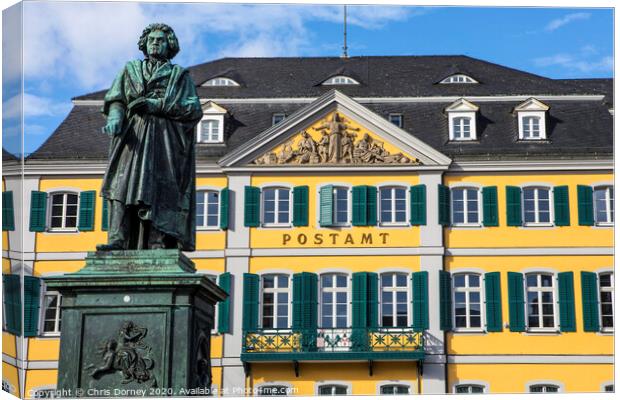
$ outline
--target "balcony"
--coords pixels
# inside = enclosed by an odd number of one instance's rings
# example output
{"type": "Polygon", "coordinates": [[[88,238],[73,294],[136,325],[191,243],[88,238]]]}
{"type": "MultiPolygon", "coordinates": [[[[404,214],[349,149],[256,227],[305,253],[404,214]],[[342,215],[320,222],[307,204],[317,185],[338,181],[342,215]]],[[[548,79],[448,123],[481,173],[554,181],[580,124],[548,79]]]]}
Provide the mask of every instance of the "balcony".
{"type": "Polygon", "coordinates": [[[319,328],[310,330],[306,329],[264,329],[244,332],[241,358],[242,362],[281,361],[335,360],[364,360],[368,361],[379,360],[424,360],[424,340],[422,332],[415,331],[411,328],[319,328]]]}

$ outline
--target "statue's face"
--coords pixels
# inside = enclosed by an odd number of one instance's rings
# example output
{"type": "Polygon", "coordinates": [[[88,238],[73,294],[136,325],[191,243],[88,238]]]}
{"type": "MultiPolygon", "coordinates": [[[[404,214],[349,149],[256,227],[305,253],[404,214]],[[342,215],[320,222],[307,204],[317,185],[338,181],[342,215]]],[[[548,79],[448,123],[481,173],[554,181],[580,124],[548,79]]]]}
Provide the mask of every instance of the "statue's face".
{"type": "Polygon", "coordinates": [[[162,31],[157,30],[149,33],[147,37],[147,52],[150,57],[161,58],[166,58],[168,51],[168,42],[166,36],[162,31]]]}

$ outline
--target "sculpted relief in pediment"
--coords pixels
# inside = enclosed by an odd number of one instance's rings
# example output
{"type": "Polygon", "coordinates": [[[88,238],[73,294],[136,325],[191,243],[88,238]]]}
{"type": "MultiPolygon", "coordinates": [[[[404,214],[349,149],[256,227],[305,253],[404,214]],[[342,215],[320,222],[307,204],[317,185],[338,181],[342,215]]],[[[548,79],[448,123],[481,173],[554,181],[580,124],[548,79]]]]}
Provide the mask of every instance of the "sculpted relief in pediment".
{"type": "Polygon", "coordinates": [[[404,154],[390,144],[380,140],[374,135],[353,121],[346,119],[339,113],[333,112],[323,120],[296,135],[292,138],[272,151],[265,154],[252,162],[257,165],[280,165],[295,164],[318,165],[341,164],[399,164],[420,165],[419,160],[404,154]]]}

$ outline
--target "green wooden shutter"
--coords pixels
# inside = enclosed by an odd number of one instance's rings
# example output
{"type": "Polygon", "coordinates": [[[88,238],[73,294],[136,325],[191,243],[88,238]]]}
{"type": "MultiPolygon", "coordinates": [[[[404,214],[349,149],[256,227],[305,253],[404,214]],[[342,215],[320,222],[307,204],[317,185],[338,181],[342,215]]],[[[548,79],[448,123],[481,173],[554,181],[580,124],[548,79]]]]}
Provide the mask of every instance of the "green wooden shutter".
{"type": "Polygon", "coordinates": [[[576,332],[575,311],[574,286],[573,272],[562,272],[558,274],[559,309],[560,319],[560,330],[564,332],[576,332]]]}
{"type": "Polygon", "coordinates": [[[352,226],[367,226],[367,186],[355,186],[352,190],[352,226]]]}
{"type": "Polygon", "coordinates": [[[569,205],[568,186],[556,186],[553,191],[554,201],[554,210],[555,226],[570,226],[570,212],[569,205]]]}
{"type": "Polygon", "coordinates": [[[588,226],[594,225],[593,195],[593,190],[591,186],[577,185],[578,197],[578,207],[579,225],[588,226]]]}
{"type": "Polygon", "coordinates": [[[502,332],[502,314],[501,295],[500,272],[492,272],[484,274],[485,284],[486,319],[487,331],[490,332],[502,332]]]}
{"type": "Polygon", "coordinates": [[[5,312],[5,324],[7,332],[17,335],[21,335],[21,325],[22,315],[20,283],[20,275],[7,275],[3,275],[4,302],[5,312]]]}
{"type": "Polygon", "coordinates": [[[419,185],[411,186],[410,189],[410,221],[411,225],[426,225],[426,187],[423,183],[419,185]]]}
{"type": "Polygon", "coordinates": [[[220,216],[220,229],[224,230],[228,229],[229,225],[229,220],[230,208],[229,204],[230,200],[230,191],[227,186],[220,191],[220,210],[219,208],[220,216]]]}
{"type": "Polygon", "coordinates": [[[367,317],[366,326],[370,328],[374,328],[379,326],[378,317],[378,312],[379,308],[378,303],[379,292],[378,285],[378,274],[370,272],[367,275],[367,317]]]}
{"type": "Polygon", "coordinates": [[[102,214],[101,227],[102,231],[107,231],[109,226],[109,203],[110,201],[105,198],[102,198],[102,214]]]}
{"type": "Polygon", "coordinates": [[[303,226],[308,226],[308,204],[309,190],[308,186],[298,186],[293,188],[293,225],[298,227],[303,226]]]}
{"type": "Polygon", "coordinates": [[[440,329],[445,331],[452,330],[452,290],[451,275],[448,271],[439,270],[440,298],[440,329]]]}
{"type": "Polygon", "coordinates": [[[29,227],[31,232],[41,232],[45,231],[46,225],[46,217],[47,195],[45,192],[35,191],[31,191],[31,199],[30,222],[29,227]]]}
{"type": "Polygon", "coordinates": [[[417,331],[423,331],[429,328],[428,301],[428,271],[422,271],[420,272],[416,272],[412,274],[413,301],[412,300],[413,310],[413,321],[412,328],[417,331]]]}
{"type": "Polygon", "coordinates": [[[305,329],[316,330],[318,325],[318,278],[317,274],[305,272],[302,275],[303,303],[303,320],[302,327],[305,329]]]}
{"type": "Polygon", "coordinates": [[[498,216],[498,205],[497,186],[490,186],[488,187],[483,187],[482,191],[483,207],[483,225],[487,227],[495,227],[499,225],[498,216]]]}
{"type": "Polygon", "coordinates": [[[231,289],[232,288],[231,281],[231,275],[228,271],[219,275],[218,284],[222,289],[228,293],[228,297],[224,300],[218,303],[218,332],[222,334],[225,333],[230,333],[230,308],[232,292],[231,289]]]}
{"type": "Polygon", "coordinates": [[[367,195],[366,206],[366,224],[369,226],[377,226],[377,188],[373,186],[368,186],[366,191],[367,195]]]}
{"type": "Polygon", "coordinates": [[[259,300],[259,290],[260,284],[258,275],[249,273],[244,273],[243,278],[243,318],[242,325],[244,331],[253,331],[257,329],[258,325],[258,316],[259,312],[258,308],[259,300]]]}
{"type": "Polygon", "coordinates": [[[506,195],[507,217],[507,226],[522,226],[521,194],[521,188],[513,186],[506,186],[506,195]]]}
{"type": "Polygon", "coordinates": [[[303,325],[303,288],[302,273],[293,274],[292,283],[292,329],[295,330],[301,330],[303,325]]]}
{"type": "Polygon", "coordinates": [[[510,331],[515,332],[520,332],[525,331],[525,322],[524,285],[523,273],[508,272],[508,287],[509,309],[510,331]]]}
{"type": "Polygon", "coordinates": [[[12,231],[15,229],[14,220],[14,212],[13,191],[2,192],[2,231],[12,231]]]}
{"type": "Polygon", "coordinates": [[[596,273],[581,271],[581,277],[582,299],[583,315],[584,331],[589,332],[597,332],[600,330],[599,319],[599,308],[598,297],[597,278],[596,273]]]}
{"type": "Polygon", "coordinates": [[[24,337],[32,337],[37,336],[40,310],[40,280],[38,277],[28,276],[24,276],[24,337]]]}
{"type": "Polygon", "coordinates": [[[80,193],[79,204],[79,218],[78,229],[81,231],[93,231],[94,229],[95,200],[96,192],[95,191],[84,191],[80,193]]]}
{"type": "Polygon", "coordinates": [[[320,226],[325,227],[333,225],[333,185],[327,185],[320,188],[320,209],[319,222],[320,226]]]}
{"type": "Polygon", "coordinates": [[[260,189],[256,187],[250,186],[245,186],[244,195],[245,199],[244,220],[244,225],[247,227],[258,227],[260,224],[260,189]]]}
{"type": "Polygon", "coordinates": [[[438,184],[438,221],[440,225],[445,226],[450,226],[450,191],[448,187],[444,185],[438,184]]]}
{"type": "Polygon", "coordinates": [[[366,330],[368,318],[368,295],[367,272],[356,272],[352,274],[352,331],[351,335],[352,347],[351,351],[362,351],[366,350],[367,344],[367,335],[366,330]]]}

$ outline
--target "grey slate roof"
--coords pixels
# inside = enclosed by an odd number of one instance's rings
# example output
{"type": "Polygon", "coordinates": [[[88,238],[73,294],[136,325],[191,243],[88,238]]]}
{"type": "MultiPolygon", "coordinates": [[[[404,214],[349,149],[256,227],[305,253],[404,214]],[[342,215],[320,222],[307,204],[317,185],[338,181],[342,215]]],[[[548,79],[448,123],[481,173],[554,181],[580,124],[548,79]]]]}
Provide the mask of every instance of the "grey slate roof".
{"type": "MultiPolygon", "coordinates": [[[[198,87],[201,98],[224,98],[317,97],[334,88],[352,97],[531,95],[602,94],[609,96],[612,80],[553,80],[464,56],[422,56],[414,57],[292,58],[227,58],[189,68],[196,85],[218,76],[227,76],[239,82],[241,87],[198,87]],[[321,82],[333,75],[347,74],[363,83],[358,86],[320,86],[321,82]],[[481,84],[436,84],[442,79],[454,73],[467,73],[481,84]]],[[[517,141],[517,120],[512,111],[520,102],[478,102],[480,109],[477,120],[479,141],[465,143],[448,141],[448,120],[443,111],[450,102],[382,103],[364,104],[369,108],[386,119],[389,113],[403,113],[403,129],[443,153],[454,158],[482,158],[486,159],[535,157],[609,157],[613,150],[613,119],[604,101],[544,101],[550,108],[548,115],[548,140],[541,142],[517,141]]],[[[76,105],[52,135],[29,159],[107,159],[108,137],[100,131],[105,122],[100,106],[76,105]]],[[[270,127],[273,113],[291,114],[308,103],[229,103],[221,100],[220,105],[229,111],[225,125],[225,145],[197,144],[198,159],[213,162],[270,127]]],[[[76,100],[102,100],[105,91],[76,97],[76,100]]]]}
{"type": "Polygon", "coordinates": [[[613,108],[614,101],[613,96],[613,79],[564,79],[559,81],[573,85],[577,86],[589,92],[597,94],[601,94],[605,95],[604,101],[609,107],[613,108]]]}

